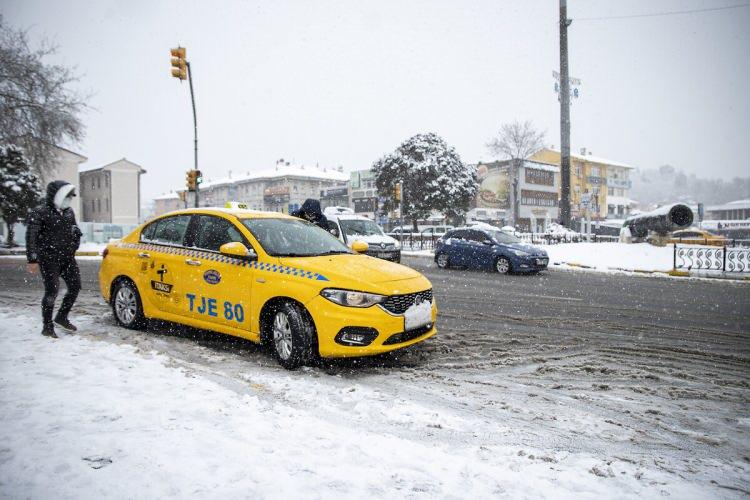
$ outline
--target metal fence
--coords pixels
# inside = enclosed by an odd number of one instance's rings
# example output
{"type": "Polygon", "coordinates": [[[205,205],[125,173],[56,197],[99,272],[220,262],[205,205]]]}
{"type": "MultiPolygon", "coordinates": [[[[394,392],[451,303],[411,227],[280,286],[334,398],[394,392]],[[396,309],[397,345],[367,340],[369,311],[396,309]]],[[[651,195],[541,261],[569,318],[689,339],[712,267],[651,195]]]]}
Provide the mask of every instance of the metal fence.
{"type": "MultiPolygon", "coordinates": [[[[615,236],[591,235],[584,235],[572,234],[558,235],[542,233],[517,233],[516,236],[523,241],[531,244],[550,245],[564,243],[593,242],[593,243],[616,242],[620,238],[615,236]]],[[[433,250],[439,237],[438,235],[424,235],[417,233],[404,233],[403,236],[399,233],[386,233],[390,236],[397,240],[402,242],[402,248],[405,250],[417,251],[418,250],[433,250]]]]}
{"type": "Polygon", "coordinates": [[[733,247],[725,246],[721,247],[693,245],[679,245],[675,243],[673,253],[673,266],[675,270],[700,270],[743,273],[750,272],[750,248],[741,246],[733,247]]]}

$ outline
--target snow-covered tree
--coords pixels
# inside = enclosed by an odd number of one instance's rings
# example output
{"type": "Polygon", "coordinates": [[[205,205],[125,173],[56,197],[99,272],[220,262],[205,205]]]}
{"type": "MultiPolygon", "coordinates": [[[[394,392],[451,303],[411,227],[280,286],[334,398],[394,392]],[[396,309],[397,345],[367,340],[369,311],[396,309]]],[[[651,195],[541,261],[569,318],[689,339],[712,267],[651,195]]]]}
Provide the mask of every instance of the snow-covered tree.
{"type": "Polygon", "coordinates": [[[0,214],[8,229],[7,246],[15,246],[13,225],[19,221],[25,219],[29,210],[38,204],[42,195],[40,180],[32,170],[20,151],[12,147],[8,147],[4,149],[0,148],[0,214]]]}
{"type": "Polygon", "coordinates": [[[460,217],[466,212],[477,191],[476,170],[463,163],[453,147],[448,146],[442,138],[433,133],[416,135],[405,141],[393,152],[377,160],[372,166],[379,195],[385,199],[385,210],[393,210],[396,205],[394,193],[395,184],[403,182],[402,203],[404,217],[411,221],[416,230],[418,219],[428,217],[432,210],[437,210],[451,218],[460,217]]]}

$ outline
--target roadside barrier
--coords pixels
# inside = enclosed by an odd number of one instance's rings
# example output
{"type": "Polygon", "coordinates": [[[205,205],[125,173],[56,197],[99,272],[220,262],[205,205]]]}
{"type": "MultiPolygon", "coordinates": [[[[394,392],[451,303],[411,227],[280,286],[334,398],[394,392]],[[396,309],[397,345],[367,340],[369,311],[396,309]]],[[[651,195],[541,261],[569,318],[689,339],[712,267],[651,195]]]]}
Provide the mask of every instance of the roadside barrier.
{"type": "Polygon", "coordinates": [[[673,248],[673,271],[720,271],[724,273],[750,273],[750,248],[744,247],[685,245],[674,243],[673,248]]]}

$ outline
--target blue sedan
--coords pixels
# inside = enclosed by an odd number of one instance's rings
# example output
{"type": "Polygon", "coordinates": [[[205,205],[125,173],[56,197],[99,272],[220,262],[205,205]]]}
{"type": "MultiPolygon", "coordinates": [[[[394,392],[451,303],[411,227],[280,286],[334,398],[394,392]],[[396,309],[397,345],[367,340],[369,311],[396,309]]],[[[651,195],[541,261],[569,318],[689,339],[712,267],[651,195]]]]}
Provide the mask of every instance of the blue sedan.
{"type": "Polygon", "coordinates": [[[549,258],[546,251],[525,243],[517,237],[498,230],[481,228],[458,228],[448,232],[437,241],[435,252],[435,261],[439,268],[458,267],[477,268],[494,270],[500,273],[519,272],[535,273],[547,268],[549,258]]]}

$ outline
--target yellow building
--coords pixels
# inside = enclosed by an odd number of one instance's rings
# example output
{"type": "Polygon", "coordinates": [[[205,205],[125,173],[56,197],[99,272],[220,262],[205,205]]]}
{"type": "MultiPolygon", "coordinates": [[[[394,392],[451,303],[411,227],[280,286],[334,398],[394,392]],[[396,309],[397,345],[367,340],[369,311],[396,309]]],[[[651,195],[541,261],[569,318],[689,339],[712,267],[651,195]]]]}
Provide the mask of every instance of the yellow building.
{"type": "MultiPolygon", "coordinates": [[[[594,156],[582,149],[580,154],[571,154],[571,166],[570,177],[571,191],[570,195],[571,213],[572,217],[584,217],[596,220],[607,218],[623,218],[629,214],[630,207],[634,202],[628,198],[628,193],[631,186],[630,172],[635,168],[626,164],[594,156]]],[[[559,166],[561,161],[561,154],[559,150],[544,148],[529,156],[530,160],[553,164],[559,166]]]]}

